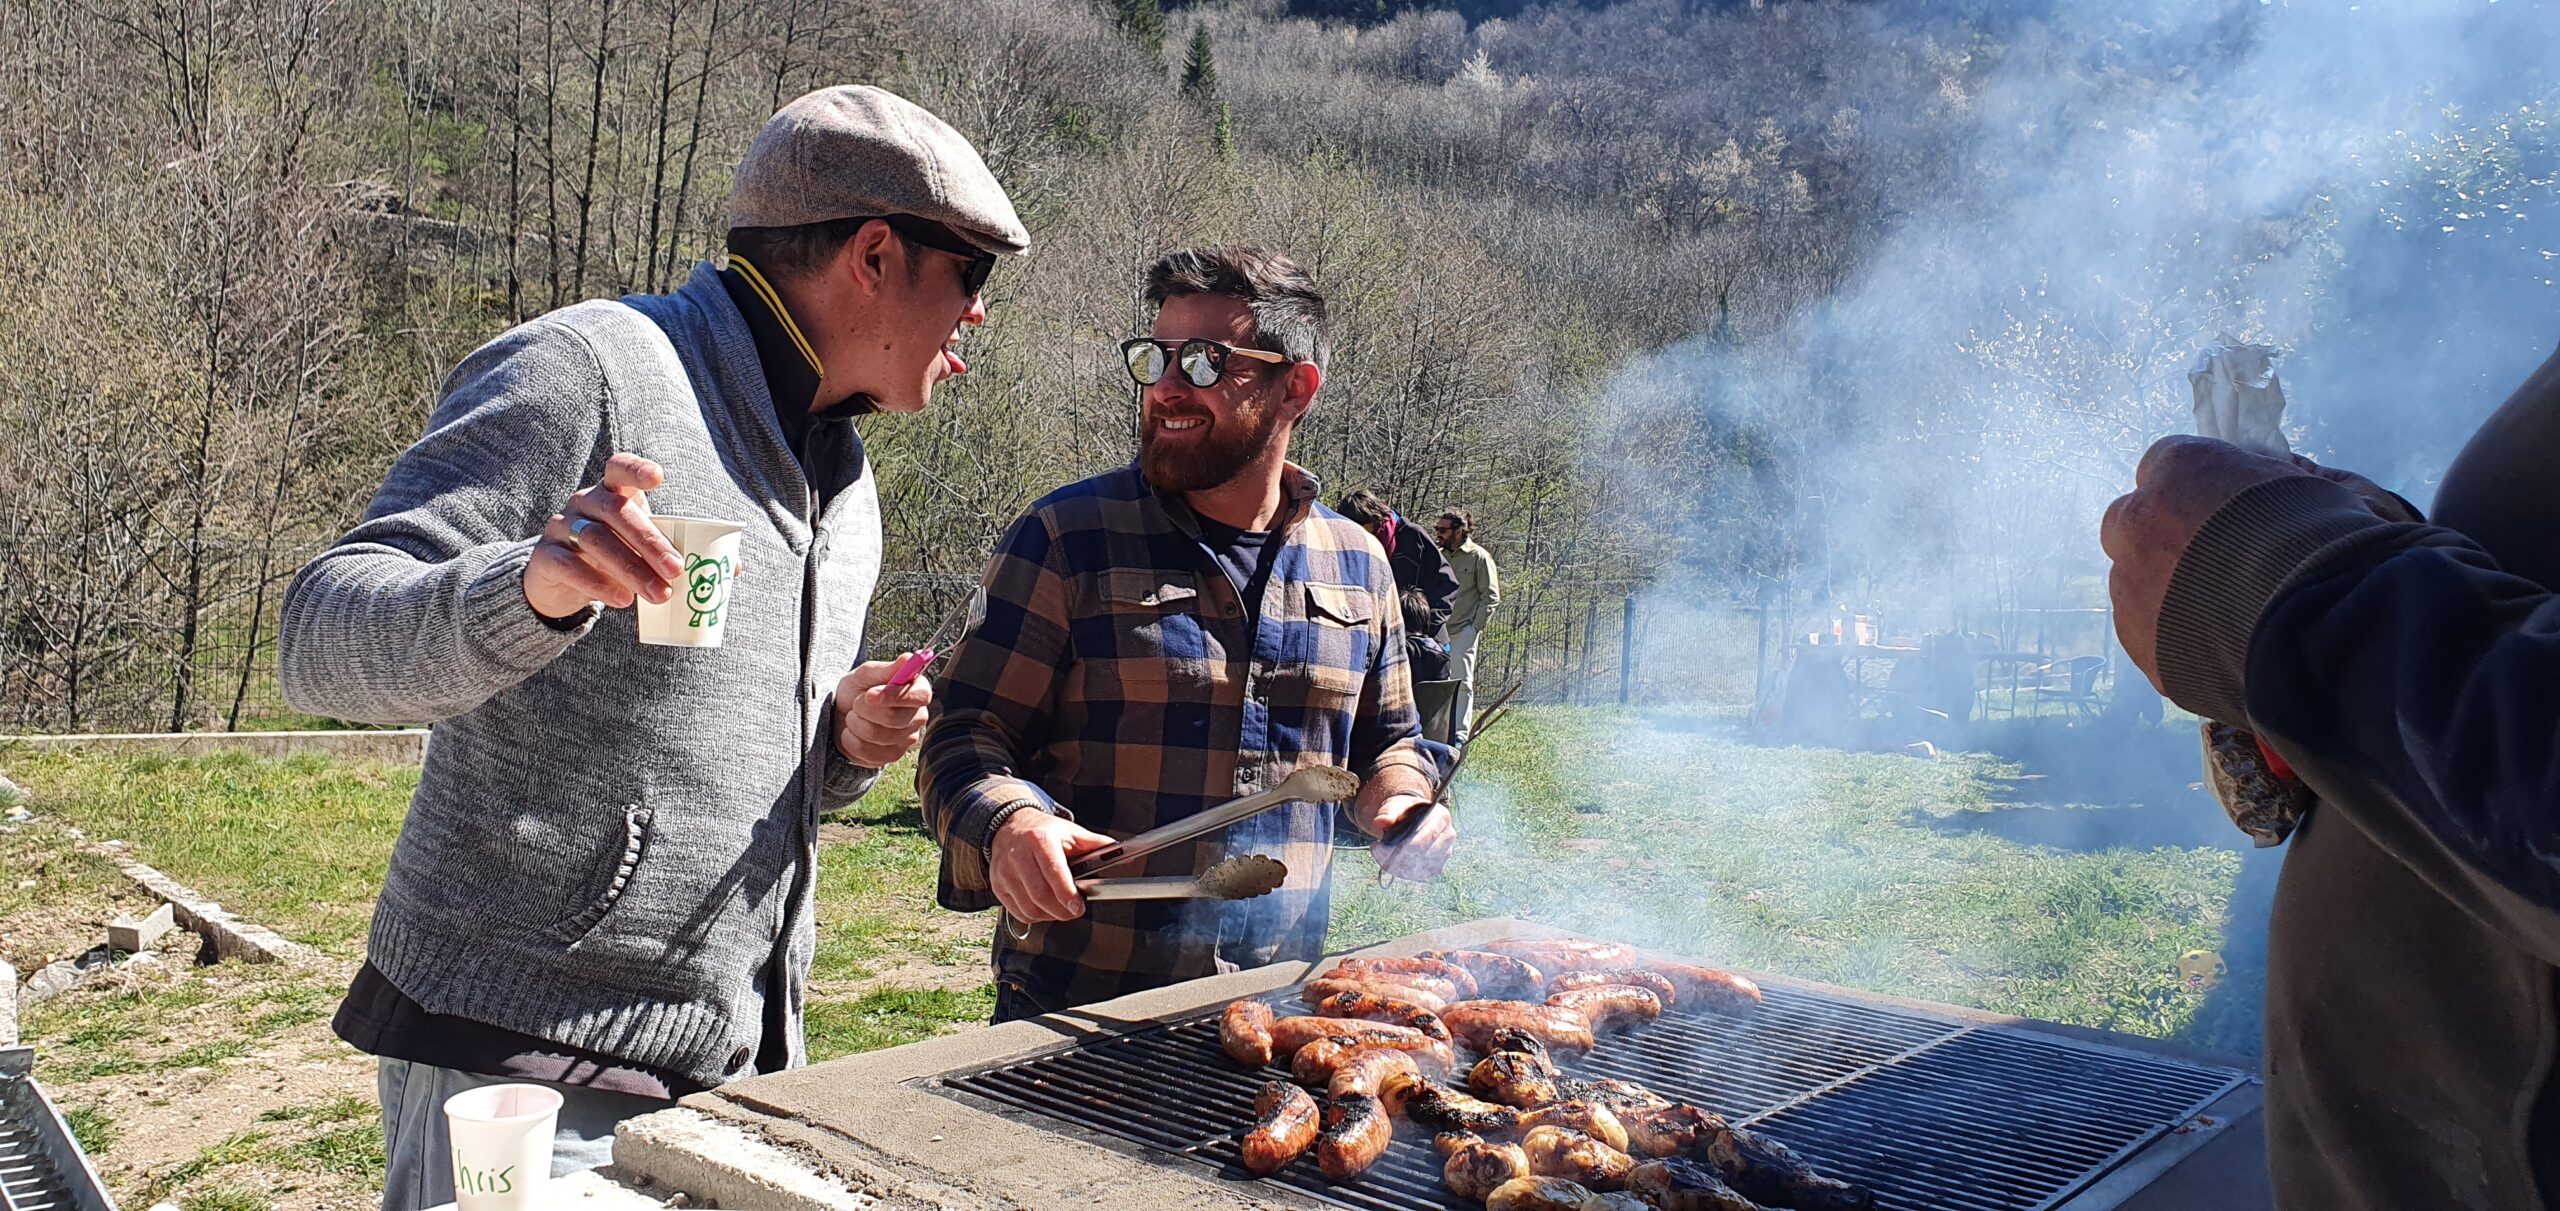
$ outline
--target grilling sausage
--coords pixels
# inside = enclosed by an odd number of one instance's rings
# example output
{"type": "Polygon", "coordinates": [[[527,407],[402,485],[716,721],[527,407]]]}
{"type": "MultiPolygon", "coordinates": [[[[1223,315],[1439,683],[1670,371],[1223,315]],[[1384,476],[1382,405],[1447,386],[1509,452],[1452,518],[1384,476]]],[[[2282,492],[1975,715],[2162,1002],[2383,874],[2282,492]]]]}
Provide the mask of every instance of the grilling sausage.
{"type": "Polygon", "coordinates": [[[1468,1075],[1468,1085],[1479,1096],[1500,1104],[1521,1108],[1535,1107],[1559,1100],[1560,1096],[1555,1070],[1540,1056],[1514,1051],[1494,1051],[1478,1062],[1468,1075]]]}
{"type": "Polygon", "coordinates": [[[1871,1191],[1818,1173],[1783,1144],[1757,1132],[1729,1126],[1705,1138],[1705,1157],[1746,1196],[1760,1202],[1808,1211],[1872,1211],[1875,1202],[1871,1191]]]}
{"type": "Polygon", "coordinates": [[[1319,1168],[1328,1179],[1339,1182],[1356,1177],[1378,1161],[1392,1139],[1393,1125],[1380,1099],[1362,1093],[1327,1099],[1322,1110],[1322,1127],[1316,1147],[1319,1168]]]}
{"type": "Polygon", "coordinates": [[[1603,969],[1635,965],[1640,960],[1633,948],[1617,943],[1565,938],[1511,938],[1488,943],[1482,949],[1522,959],[1544,971],[1553,972],[1580,969],[1603,969]]]}
{"type": "Polygon", "coordinates": [[[1315,1143],[1318,1132],[1319,1106],[1305,1090],[1284,1081],[1273,1080],[1264,1084],[1255,1105],[1256,1121],[1243,1139],[1240,1158],[1249,1171],[1266,1176],[1286,1166],[1315,1143]]]}
{"type": "Polygon", "coordinates": [[[1512,1180],[1530,1174],[1529,1157],[1518,1143],[1495,1143],[1471,1134],[1459,1133],[1462,1140],[1453,1147],[1442,1149],[1447,1157],[1443,1170],[1444,1184],[1454,1193],[1471,1200],[1485,1200],[1495,1189],[1512,1180]]]}
{"type": "Polygon", "coordinates": [[[1645,969],[1669,980],[1677,990],[1677,1002],[1685,1012],[1734,1012],[1756,1008],[1763,998],[1759,987],[1746,977],[1716,968],[1669,962],[1645,964],[1645,969]]]}
{"type": "Polygon", "coordinates": [[[1647,988],[1655,993],[1666,1011],[1673,1009],[1677,999],[1677,987],[1665,975],[1643,968],[1618,968],[1614,969],[1568,971],[1554,977],[1545,985],[1545,993],[1550,996],[1562,992],[1609,985],[1629,985],[1647,988]]]}
{"type": "Polygon", "coordinates": [[[1604,1106],[1622,1115],[1631,1109],[1661,1107],[1670,1104],[1667,1099],[1635,1083],[1612,1079],[1590,1080],[1560,1076],[1556,1082],[1559,1097],[1571,1100],[1587,1100],[1604,1106]]]}
{"type": "Polygon", "coordinates": [[[1333,973],[1352,975],[1373,975],[1392,981],[1407,975],[1417,975],[1450,981],[1461,997],[1470,998],[1478,995],[1477,981],[1470,971],[1461,965],[1436,959],[1400,957],[1392,958],[1344,959],[1337,963],[1333,973]]]}
{"type": "Polygon", "coordinates": [[[1587,1053],[1594,1045],[1589,1019],[1576,1010],[1511,1001],[1474,1000],[1451,1004],[1441,1017],[1453,1034],[1479,1053],[1490,1051],[1489,1041],[1497,1030],[1514,1029],[1536,1038],[1551,1051],[1587,1053]]]}
{"type": "Polygon", "coordinates": [[[1614,1112],[1596,1103],[1584,1101],[1563,1101],[1523,1112],[1519,1120],[1520,1129],[1529,1130],[1544,1126],[1563,1128],[1588,1136],[1620,1152],[1628,1150],[1629,1138],[1626,1129],[1614,1112]]]}
{"type": "Polygon", "coordinates": [[[1533,1172],[1541,1175],[1567,1178],[1593,1190],[1612,1190],[1621,1186],[1636,1163],[1628,1154],[1586,1134],[1556,1126],[1537,1126],[1528,1131],[1522,1142],[1533,1172]]]}
{"type": "Polygon", "coordinates": [[[1434,1039],[1446,1041],[1451,1037],[1447,1027],[1436,1013],[1413,1002],[1364,991],[1336,993],[1315,1006],[1318,1016],[1341,1019],[1349,1019],[1411,1027],[1434,1039]]]}
{"type": "Polygon", "coordinates": [[[1273,1057],[1283,1060],[1295,1055],[1299,1049],[1320,1038],[1362,1035],[1403,1036],[1424,1044],[1431,1041],[1419,1031],[1409,1027],[1315,1016],[1290,1016],[1276,1019],[1271,1029],[1273,1057]]]}
{"type": "Polygon", "coordinates": [[[1484,1102],[1417,1075],[1391,1074],[1381,1084],[1381,1098],[1392,1115],[1436,1131],[1461,1131],[1496,1134],[1517,1131],[1521,1111],[1484,1102]]]}
{"type": "Polygon", "coordinates": [[[1610,984],[1559,992],[1547,998],[1546,1005],[1584,1014],[1594,1028],[1624,1029],[1654,1021],[1663,1013],[1663,1002],[1650,989],[1629,985],[1610,984]]]}
{"type": "Polygon", "coordinates": [[[1327,1088],[1339,1064],[1353,1051],[1365,1048],[1381,1048],[1405,1051],[1414,1057],[1418,1070],[1426,1065],[1434,1072],[1444,1072],[1450,1067],[1452,1052],[1448,1043],[1408,1033],[1391,1033],[1371,1023],[1345,1023],[1357,1028],[1315,1040],[1293,1053],[1291,1068],[1293,1078],[1312,1088],[1327,1088]]]}
{"type": "Polygon", "coordinates": [[[1364,992],[1401,999],[1437,1013],[1456,997],[1451,982],[1413,974],[1399,981],[1380,975],[1372,977],[1328,977],[1311,980],[1301,988],[1300,995],[1311,1006],[1346,992],[1364,992]]]}
{"type": "Polygon", "coordinates": [[[1268,1003],[1248,998],[1232,1002],[1222,1015],[1220,1031],[1221,1045],[1230,1058],[1249,1068],[1260,1068],[1272,1062],[1274,1013],[1268,1003]]]}
{"type": "Polygon", "coordinates": [[[1556,1177],[1524,1176],[1507,1181],[1486,1196],[1487,1211],[1580,1211],[1594,1195],[1593,1191],[1571,1180],[1556,1177]]]}
{"type": "Polygon", "coordinates": [[[1657,1159],[1636,1165],[1629,1173],[1624,1185],[1661,1211],[1761,1211],[1760,1206],[1733,1189],[1710,1165],[1687,1159],[1657,1159]]]}
{"type": "Polygon", "coordinates": [[[1476,980],[1478,997],[1498,999],[1533,999],[1546,985],[1545,975],[1539,968],[1518,957],[1482,950],[1426,950],[1416,956],[1454,964],[1468,971],[1476,980]]]}
{"type": "Polygon", "coordinates": [[[1327,1087],[1329,1094],[1336,1097],[1352,1094],[1379,1095],[1387,1078],[1401,1073],[1419,1076],[1422,1071],[1414,1053],[1393,1048],[1372,1046],[1355,1046],[1343,1050],[1331,1062],[1331,1074],[1327,1087]]]}

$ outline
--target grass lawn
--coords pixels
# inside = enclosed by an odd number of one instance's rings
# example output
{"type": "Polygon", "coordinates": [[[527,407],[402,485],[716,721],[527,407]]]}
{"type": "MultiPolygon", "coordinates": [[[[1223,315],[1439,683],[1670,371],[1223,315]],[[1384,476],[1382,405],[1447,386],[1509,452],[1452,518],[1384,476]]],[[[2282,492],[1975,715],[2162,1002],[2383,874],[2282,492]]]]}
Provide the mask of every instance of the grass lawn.
{"type": "MultiPolygon", "coordinates": [[[[1333,939],[1345,947],[1465,919],[1504,914],[1820,981],[2254,1052],[2255,1012],[2245,980],[2211,994],[2182,985],[2174,965],[2181,953],[2222,948],[2240,854],[2211,843],[2131,843],[2066,831],[2061,843],[2012,839],[1991,824],[2039,811],[2006,802],[2020,770],[1983,755],[1933,759],[1747,744],[1722,720],[1574,708],[1531,708],[1487,737],[1459,784],[1462,848],[1443,881],[1380,887],[1364,849],[1338,851],[1333,939]]],[[[33,792],[38,822],[0,831],[0,861],[31,876],[0,882],[0,950],[25,972],[83,947],[131,897],[104,864],[72,848],[62,826],[129,842],[139,858],[330,957],[326,969],[292,976],[233,967],[191,968],[174,952],[157,973],[75,991],[27,1015],[43,1078],[76,1117],[124,1199],[217,1207],[245,1188],[291,1207],[330,1205],[379,1181],[379,1125],[350,1108],[370,1102],[370,1064],[327,1034],[326,1018],[360,954],[375,893],[417,775],[414,767],[303,757],[274,761],[0,751],[0,768],[33,792]]],[[[811,1053],[818,1059],[905,1042],[983,1020],[993,1005],[984,962],[992,915],[958,916],[933,907],[937,854],[919,826],[910,769],[902,764],[865,799],[821,828],[819,944],[807,1008],[811,1053]]],[[[2185,801],[2146,812],[2212,810],[2185,801]]]]}

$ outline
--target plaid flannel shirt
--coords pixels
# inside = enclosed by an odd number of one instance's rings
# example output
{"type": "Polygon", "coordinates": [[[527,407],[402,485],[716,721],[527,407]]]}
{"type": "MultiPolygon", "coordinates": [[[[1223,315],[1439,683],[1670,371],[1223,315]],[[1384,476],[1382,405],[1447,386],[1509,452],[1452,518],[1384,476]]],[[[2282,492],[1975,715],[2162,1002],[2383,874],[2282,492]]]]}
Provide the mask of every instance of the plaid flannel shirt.
{"type": "MultiPolygon", "coordinates": [[[[1271,572],[1251,629],[1239,592],[1204,545],[1196,517],[1178,496],[1153,491],[1134,464],[1066,487],[1040,500],[1005,533],[984,577],[984,604],[939,680],[918,772],[923,818],[942,848],[939,902],[965,912],[996,906],[987,881],[988,843],[999,818],[1025,804],[1121,839],[1273,785],[1304,764],[1340,764],[1365,778],[1400,764],[1432,778],[1437,767],[1421,748],[1391,567],[1373,536],[1316,502],[1318,482],[1293,464],[1286,469],[1271,572]]],[[[1188,875],[1232,854],[1261,853],[1285,861],[1290,875],[1282,889],[1250,901],[1177,900],[1100,902],[1078,921],[1031,926],[1025,939],[997,929],[995,978],[1052,1011],[1225,970],[1320,956],[1327,924],[1330,856],[1339,814],[1335,804],[1291,803],[1209,837],[1113,868],[1109,875],[1188,875]]]]}

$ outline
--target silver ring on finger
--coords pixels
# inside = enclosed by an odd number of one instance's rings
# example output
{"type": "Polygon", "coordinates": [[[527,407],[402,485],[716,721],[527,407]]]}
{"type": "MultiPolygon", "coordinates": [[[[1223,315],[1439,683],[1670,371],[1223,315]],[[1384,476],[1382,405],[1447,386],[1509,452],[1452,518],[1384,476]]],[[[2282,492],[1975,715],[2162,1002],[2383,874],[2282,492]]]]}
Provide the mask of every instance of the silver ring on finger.
{"type": "Polygon", "coordinates": [[[572,519],[567,523],[568,540],[567,545],[574,550],[582,550],[585,532],[595,524],[591,519],[581,517],[572,519]]]}

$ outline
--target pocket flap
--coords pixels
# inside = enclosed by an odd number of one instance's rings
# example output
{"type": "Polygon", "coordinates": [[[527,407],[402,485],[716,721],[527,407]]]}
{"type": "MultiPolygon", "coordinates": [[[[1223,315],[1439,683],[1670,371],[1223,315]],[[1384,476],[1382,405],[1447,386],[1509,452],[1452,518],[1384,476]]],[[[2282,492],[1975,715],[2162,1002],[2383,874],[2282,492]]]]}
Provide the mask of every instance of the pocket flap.
{"type": "Polygon", "coordinates": [[[1185,606],[1199,596],[1196,585],[1190,574],[1142,569],[1116,569],[1103,572],[1099,578],[1102,599],[1114,605],[1145,607],[1185,606]]]}
{"type": "Polygon", "coordinates": [[[1374,594],[1364,588],[1317,583],[1306,585],[1309,617],[1325,619],[1344,626],[1366,626],[1375,616],[1374,594]]]}

